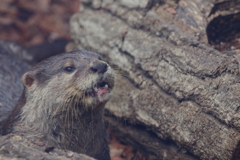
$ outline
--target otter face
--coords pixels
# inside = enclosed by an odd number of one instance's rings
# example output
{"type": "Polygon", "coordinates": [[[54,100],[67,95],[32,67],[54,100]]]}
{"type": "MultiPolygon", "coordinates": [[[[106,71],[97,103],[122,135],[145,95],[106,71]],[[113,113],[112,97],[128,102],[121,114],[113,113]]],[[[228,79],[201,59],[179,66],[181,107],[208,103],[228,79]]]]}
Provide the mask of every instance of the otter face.
{"type": "Polygon", "coordinates": [[[109,99],[114,85],[114,72],[109,65],[105,62],[100,60],[98,55],[96,53],[85,51],[75,51],[51,57],[48,59],[38,64],[30,71],[24,74],[22,78],[22,82],[25,87],[25,93],[27,100],[27,102],[34,99],[35,102],[31,102],[39,105],[49,107],[50,105],[54,107],[50,108],[53,109],[60,106],[75,106],[87,108],[102,108],[109,99]]]}

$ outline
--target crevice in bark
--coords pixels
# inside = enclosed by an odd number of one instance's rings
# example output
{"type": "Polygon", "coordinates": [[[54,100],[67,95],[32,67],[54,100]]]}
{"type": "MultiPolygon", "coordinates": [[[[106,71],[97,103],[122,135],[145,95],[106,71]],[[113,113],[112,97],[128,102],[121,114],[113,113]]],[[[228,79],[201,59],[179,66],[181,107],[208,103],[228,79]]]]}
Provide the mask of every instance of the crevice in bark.
{"type": "Polygon", "coordinates": [[[239,23],[240,17],[240,2],[237,0],[234,0],[230,1],[225,1],[214,4],[214,6],[211,11],[208,17],[209,21],[209,22],[206,28],[206,33],[208,37],[208,42],[209,44],[214,46],[217,50],[222,51],[229,51],[233,50],[238,49],[240,48],[239,42],[240,32],[239,27],[240,27],[239,23]]]}
{"type": "Polygon", "coordinates": [[[240,142],[238,142],[238,144],[235,150],[231,159],[232,160],[239,160],[240,158],[240,142]]]}
{"type": "Polygon", "coordinates": [[[150,141],[155,139],[156,143],[161,143],[161,147],[165,147],[164,149],[170,148],[174,147],[176,151],[181,157],[179,157],[181,160],[182,155],[185,155],[191,157],[196,160],[197,160],[201,159],[199,157],[193,154],[183,147],[180,147],[169,137],[165,139],[161,139],[158,135],[149,129],[143,124],[142,125],[140,121],[137,125],[132,123],[128,120],[114,116],[110,111],[106,110],[105,111],[105,116],[108,123],[107,123],[118,138],[122,140],[121,142],[125,144],[129,144],[127,140],[123,140],[129,137],[136,136],[135,139],[131,139],[131,145],[133,145],[136,149],[141,151],[146,155],[151,155],[156,157],[160,160],[162,158],[158,156],[162,154],[160,150],[157,154],[157,152],[151,151],[142,143],[138,141],[139,137],[136,135],[146,134],[150,137],[151,137],[150,141]],[[130,129],[136,132],[128,132],[129,128],[132,128],[130,129]],[[124,130],[127,132],[122,132],[122,130],[124,130]],[[139,134],[135,133],[138,132],[139,134]]]}

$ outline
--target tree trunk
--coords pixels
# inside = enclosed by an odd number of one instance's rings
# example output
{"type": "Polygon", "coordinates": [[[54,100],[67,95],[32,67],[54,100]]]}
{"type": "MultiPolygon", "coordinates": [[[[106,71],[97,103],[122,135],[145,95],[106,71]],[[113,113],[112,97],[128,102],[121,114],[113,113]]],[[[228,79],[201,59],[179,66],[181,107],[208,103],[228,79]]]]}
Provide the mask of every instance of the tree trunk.
{"type": "Polygon", "coordinates": [[[190,0],[170,1],[138,0],[134,1],[84,0],[79,12],[73,16],[70,23],[72,36],[77,47],[81,49],[91,50],[98,53],[111,65],[128,74],[125,78],[118,78],[112,100],[108,103],[106,119],[121,141],[131,145],[140,150],[150,159],[218,159],[225,160],[238,158],[238,146],[240,138],[240,99],[239,95],[240,91],[239,52],[221,53],[207,44],[210,40],[206,33],[206,29],[214,18],[216,7],[215,3],[223,3],[218,0],[190,0]]]}

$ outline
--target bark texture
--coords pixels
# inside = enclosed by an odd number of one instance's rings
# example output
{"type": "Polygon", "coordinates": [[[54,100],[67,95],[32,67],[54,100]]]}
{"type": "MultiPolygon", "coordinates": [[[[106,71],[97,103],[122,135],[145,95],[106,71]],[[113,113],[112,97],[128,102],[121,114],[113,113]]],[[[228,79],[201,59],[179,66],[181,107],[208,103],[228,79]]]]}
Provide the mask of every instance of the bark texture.
{"type": "Polygon", "coordinates": [[[20,136],[12,135],[6,135],[8,136],[4,136],[0,137],[0,159],[5,160],[14,160],[20,159],[43,160],[41,159],[48,160],[66,160],[70,159],[75,160],[96,160],[93,158],[91,158],[85,155],[76,153],[70,151],[66,151],[51,147],[43,146],[45,145],[40,143],[39,141],[38,145],[32,143],[20,136]]]}
{"type": "Polygon", "coordinates": [[[133,1],[121,0],[117,1],[111,0],[84,0],[79,12],[73,16],[70,23],[72,35],[76,45],[80,49],[91,50],[100,54],[104,60],[128,74],[127,78],[119,78],[115,90],[115,96],[108,104],[106,118],[110,125],[116,132],[119,138],[124,142],[132,145],[143,152],[150,159],[219,159],[224,160],[237,158],[238,154],[238,145],[240,138],[240,92],[239,53],[229,54],[220,53],[207,44],[207,36],[205,31],[208,24],[209,16],[216,0],[191,0],[169,1],[139,0],[133,1]]]}

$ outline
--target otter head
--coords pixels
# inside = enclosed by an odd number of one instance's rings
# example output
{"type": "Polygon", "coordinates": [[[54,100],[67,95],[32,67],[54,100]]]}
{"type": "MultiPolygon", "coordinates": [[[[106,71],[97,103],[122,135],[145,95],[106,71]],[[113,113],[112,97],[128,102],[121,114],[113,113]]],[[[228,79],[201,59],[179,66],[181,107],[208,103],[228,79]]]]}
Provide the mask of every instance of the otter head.
{"type": "Polygon", "coordinates": [[[96,53],[85,51],[74,51],[71,52],[51,57],[39,63],[31,70],[22,76],[22,82],[24,86],[24,90],[18,102],[8,118],[4,122],[0,130],[0,134],[6,134],[11,132],[15,134],[19,134],[34,141],[42,140],[47,142],[50,145],[71,150],[80,153],[84,153],[99,159],[110,159],[109,156],[104,124],[103,117],[103,108],[105,104],[109,99],[114,85],[114,73],[110,66],[105,62],[101,61],[96,53]]]}
{"type": "Polygon", "coordinates": [[[109,99],[114,85],[114,73],[110,66],[105,62],[100,60],[98,55],[96,53],[85,51],[75,51],[51,57],[38,64],[30,71],[24,74],[22,78],[22,82],[24,86],[24,91],[25,103],[21,110],[21,116],[22,122],[30,123],[45,119],[43,118],[55,117],[59,115],[71,117],[79,117],[84,111],[93,110],[101,110],[109,99]]]}

